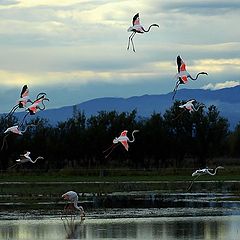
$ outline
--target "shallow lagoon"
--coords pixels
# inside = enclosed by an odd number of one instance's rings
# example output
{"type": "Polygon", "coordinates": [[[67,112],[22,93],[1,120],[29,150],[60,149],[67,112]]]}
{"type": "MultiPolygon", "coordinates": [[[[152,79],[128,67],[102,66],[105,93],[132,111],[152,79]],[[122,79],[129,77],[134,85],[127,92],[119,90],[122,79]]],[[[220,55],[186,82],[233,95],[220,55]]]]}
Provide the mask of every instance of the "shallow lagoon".
{"type": "Polygon", "coordinates": [[[99,239],[135,239],[150,240],[154,239],[171,240],[179,239],[190,240],[196,239],[201,240],[219,240],[223,239],[230,240],[238,240],[240,237],[240,216],[229,215],[231,216],[210,216],[188,217],[169,217],[143,218],[110,218],[106,219],[96,218],[88,218],[83,222],[76,220],[67,224],[66,220],[63,221],[58,218],[22,220],[0,220],[0,239],[13,240],[17,239],[21,240],[25,239],[37,240],[86,239],[92,240],[99,239]]]}
{"type": "Polygon", "coordinates": [[[73,222],[66,220],[62,221],[60,216],[65,203],[56,193],[56,197],[45,194],[24,196],[16,194],[10,194],[2,193],[0,196],[0,240],[31,240],[92,239],[144,239],[149,240],[154,239],[173,240],[177,239],[220,240],[239,240],[240,236],[239,232],[240,226],[240,199],[238,193],[224,192],[194,192],[194,193],[159,191],[132,191],[130,192],[118,192],[99,195],[89,193],[81,197],[81,203],[84,207],[86,211],[86,219],[82,223],[78,218],[73,222]]]}

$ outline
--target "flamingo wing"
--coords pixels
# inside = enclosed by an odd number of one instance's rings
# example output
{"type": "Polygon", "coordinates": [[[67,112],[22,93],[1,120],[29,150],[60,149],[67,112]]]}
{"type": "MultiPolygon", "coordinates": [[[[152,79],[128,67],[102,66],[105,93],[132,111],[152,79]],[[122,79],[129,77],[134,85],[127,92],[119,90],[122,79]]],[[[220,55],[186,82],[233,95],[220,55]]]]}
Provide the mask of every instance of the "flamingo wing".
{"type": "Polygon", "coordinates": [[[120,136],[123,137],[127,136],[127,130],[123,130],[125,131],[121,132],[120,136]]]}
{"type": "Polygon", "coordinates": [[[121,143],[124,147],[126,150],[127,152],[129,147],[127,140],[123,140],[125,141],[121,141],[121,143]]]}
{"type": "Polygon", "coordinates": [[[29,90],[27,86],[28,85],[24,85],[21,92],[20,96],[21,98],[26,97],[29,95],[29,90]]]}
{"type": "Polygon", "coordinates": [[[133,18],[133,26],[136,25],[140,25],[140,21],[139,14],[138,12],[133,18]]]}

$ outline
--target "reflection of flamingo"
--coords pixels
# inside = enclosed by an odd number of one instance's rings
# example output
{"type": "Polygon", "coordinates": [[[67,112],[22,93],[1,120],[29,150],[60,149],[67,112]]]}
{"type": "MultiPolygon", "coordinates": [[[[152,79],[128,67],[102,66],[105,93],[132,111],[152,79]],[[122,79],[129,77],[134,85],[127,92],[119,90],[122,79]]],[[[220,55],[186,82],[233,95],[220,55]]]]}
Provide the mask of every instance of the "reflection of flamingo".
{"type": "Polygon", "coordinates": [[[175,87],[173,91],[173,95],[172,99],[174,99],[175,95],[179,85],[182,84],[186,84],[188,82],[188,78],[190,78],[192,80],[197,80],[199,75],[204,74],[204,75],[208,75],[208,73],[204,72],[199,72],[194,79],[189,73],[188,73],[186,69],[186,65],[183,60],[182,60],[180,56],[177,56],[177,62],[178,72],[176,76],[177,80],[175,87]]]}
{"type": "Polygon", "coordinates": [[[32,104],[32,102],[29,98],[29,87],[28,89],[27,85],[24,85],[20,94],[20,98],[19,98],[17,103],[5,117],[6,118],[7,118],[13,114],[18,108],[25,108],[27,103],[27,102],[31,102],[32,104]]]}
{"type": "Polygon", "coordinates": [[[69,191],[62,195],[62,197],[64,200],[68,200],[72,203],[66,205],[64,208],[64,213],[66,214],[71,213],[72,216],[72,211],[78,210],[79,212],[80,210],[81,218],[82,220],[85,216],[85,213],[83,207],[77,205],[78,201],[78,196],[76,192],[72,191],[69,191]]]}
{"type": "Polygon", "coordinates": [[[214,172],[213,173],[209,171],[213,171],[215,169],[210,169],[207,167],[203,169],[199,169],[192,173],[192,176],[196,178],[192,181],[187,190],[188,191],[190,190],[195,180],[199,177],[203,175],[207,175],[207,174],[212,176],[216,175],[218,169],[223,169],[225,168],[221,166],[217,166],[219,167],[216,167],[214,172]]]}
{"type": "Polygon", "coordinates": [[[4,134],[6,134],[3,139],[3,141],[1,149],[2,150],[5,144],[7,144],[6,138],[7,140],[7,138],[11,133],[19,135],[23,135],[23,133],[25,133],[29,127],[36,126],[35,124],[30,124],[26,126],[24,130],[22,130],[20,129],[21,125],[20,126],[16,125],[8,128],[4,131],[4,134]]]}
{"type": "Polygon", "coordinates": [[[133,33],[129,36],[129,38],[127,50],[129,50],[130,45],[130,41],[131,41],[133,48],[134,53],[135,51],[135,49],[133,41],[133,37],[134,37],[136,33],[141,33],[143,34],[145,32],[149,32],[151,28],[152,27],[154,26],[159,27],[159,25],[157,24],[151,24],[147,30],[145,30],[143,26],[140,24],[139,13],[137,13],[133,18],[133,26],[129,27],[128,31],[133,33]]]}
{"type": "Polygon", "coordinates": [[[128,144],[128,142],[131,143],[135,141],[134,133],[137,132],[139,132],[139,130],[134,130],[132,133],[132,140],[130,140],[127,136],[127,132],[129,131],[125,130],[120,134],[120,136],[119,137],[115,137],[113,141],[113,145],[112,145],[104,151],[102,152],[107,152],[109,150],[111,151],[104,157],[106,158],[108,157],[116,146],[118,146],[118,143],[121,143],[124,147],[126,150],[127,152],[129,147],[128,144]]]}
{"type": "Polygon", "coordinates": [[[16,160],[17,163],[10,167],[9,168],[9,169],[12,168],[17,165],[20,164],[28,162],[30,162],[34,164],[35,163],[39,160],[41,159],[45,159],[43,157],[39,156],[34,160],[32,160],[30,156],[31,152],[27,151],[25,151],[24,154],[21,154],[19,159],[16,160]]]}

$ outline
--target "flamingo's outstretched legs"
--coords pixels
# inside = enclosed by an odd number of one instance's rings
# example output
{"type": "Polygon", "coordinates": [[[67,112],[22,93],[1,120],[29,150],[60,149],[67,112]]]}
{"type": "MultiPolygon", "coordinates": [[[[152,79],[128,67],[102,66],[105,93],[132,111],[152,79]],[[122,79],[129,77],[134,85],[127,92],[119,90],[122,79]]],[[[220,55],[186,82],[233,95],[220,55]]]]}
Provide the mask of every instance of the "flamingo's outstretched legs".
{"type": "Polygon", "coordinates": [[[130,41],[131,41],[133,48],[134,53],[135,51],[133,40],[134,35],[135,37],[136,32],[133,32],[129,37],[127,50],[129,50],[130,45],[130,41]]]}

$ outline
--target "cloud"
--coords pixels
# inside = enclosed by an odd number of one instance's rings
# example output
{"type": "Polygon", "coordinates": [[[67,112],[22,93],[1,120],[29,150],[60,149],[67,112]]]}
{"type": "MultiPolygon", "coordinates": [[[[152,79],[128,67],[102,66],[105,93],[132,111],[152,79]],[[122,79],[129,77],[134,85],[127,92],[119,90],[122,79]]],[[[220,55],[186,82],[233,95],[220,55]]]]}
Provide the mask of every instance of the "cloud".
{"type": "Polygon", "coordinates": [[[224,0],[210,0],[196,1],[182,0],[184,1],[175,0],[167,1],[167,0],[160,3],[160,4],[163,9],[177,13],[193,14],[210,15],[220,15],[224,13],[236,11],[240,11],[240,2],[237,0],[228,0],[230,1],[224,0]]]}
{"type": "Polygon", "coordinates": [[[0,0],[0,6],[4,6],[15,5],[20,3],[20,1],[14,0],[0,0]]]}
{"type": "Polygon", "coordinates": [[[240,85],[240,82],[238,81],[226,81],[222,83],[218,83],[214,84],[210,83],[206,85],[203,86],[202,89],[219,90],[217,89],[229,88],[234,87],[240,85]]]}

